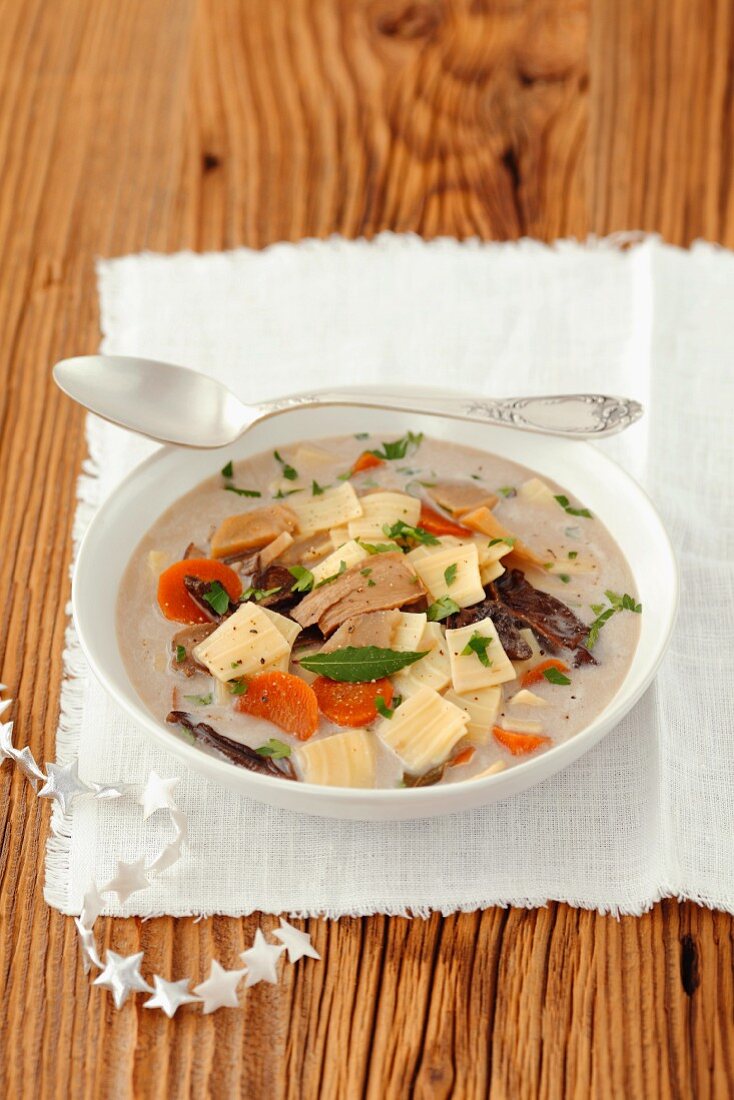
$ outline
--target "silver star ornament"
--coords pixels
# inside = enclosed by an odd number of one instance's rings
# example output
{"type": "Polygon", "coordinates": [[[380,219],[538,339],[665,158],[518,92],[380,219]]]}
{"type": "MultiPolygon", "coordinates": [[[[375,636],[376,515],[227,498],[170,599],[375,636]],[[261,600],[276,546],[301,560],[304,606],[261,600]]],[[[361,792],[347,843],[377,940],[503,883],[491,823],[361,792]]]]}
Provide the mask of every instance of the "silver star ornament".
{"type": "Polygon", "coordinates": [[[106,953],[106,963],[102,973],[95,978],[93,984],[109,989],[112,993],[115,1007],[119,1009],[125,1002],[131,992],[152,992],[152,987],[145,981],[140,973],[140,967],[143,957],[143,951],[129,956],[122,956],[108,949],[106,953]]]}
{"type": "Polygon", "coordinates": [[[113,879],[103,886],[103,892],[112,892],[116,893],[121,904],[125,902],[133,893],[146,888],[151,884],[146,873],[144,857],[132,863],[127,863],[118,860],[116,873],[113,879]]]}
{"type": "Polygon", "coordinates": [[[285,947],[268,944],[263,935],[262,931],[258,929],[255,935],[255,939],[252,947],[242,952],[240,957],[246,965],[245,987],[247,988],[262,981],[277,985],[277,962],[285,947]]]}
{"type": "Polygon", "coordinates": [[[12,760],[20,769],[36,790],[39,781],[45,783],[47,777],[36,762],[30,749],[27,745],[21,750],[16,749],[12,742],[13,722],[0,723],[0,763],[6,759],[12,760]]]}
{"type": "Polygon", "coordinates": [[[242,969],[229,971],[223,968],[218,961],[212,960],[209,978],[194,987],[194,991],[204,1004],[203,1014],[208,1014],[222,1007],[239,1007],[239,1002],[236,990],[246,971],[242,969]]]}
{"type": "Polygon", "coordinates": [[[49,797],[58,803],[63,813],[66,814],[75,797],[81,794],[90,793],[91,788],[78,777],[78,759],[71,763],[63,766],[51,763],[46,764],[47,779],[45,784],[38,793],[39,797],[49,797]]]}
{"type": "Polygon", "coordinates": [[[74,918],[80,941],[82,952],[82,958],[84,973],[89,973],[92,967],[102,970],[104,965],[99,957],[93,932],[91,929],[86,927],[80,918],[74,918]]]}
{"type": "Polygon", "coordinates": [[[289,962],[294,963],[303,957],[309,957],[320,961],[321,957],[312,944],[310,934],[303,932],[291,925],[280,917],[280,928],[273,931],[272,935],[282,943],[287,950],[289,962]]]}
{"type": "Polygon", "coordinates": [[[155,974],[154,979],[155,989],[154,996],[144,1003],[144,1008],[161,1008],[169,1018],[173,1017],[180,1006],[184,1004],[197,1002],[198,998],[189,992],[189,978],[174,982],[167,981],[155,974]]]}
{"type": "Polygon", "coordinates": [[[161,809],[177,809],[171,793],[180,780],[176,778],[162,779],[153,769],[150,773],[144,790],[138,801],[143,807],[143,819],[147,820],[152,814],[161,809]]]}

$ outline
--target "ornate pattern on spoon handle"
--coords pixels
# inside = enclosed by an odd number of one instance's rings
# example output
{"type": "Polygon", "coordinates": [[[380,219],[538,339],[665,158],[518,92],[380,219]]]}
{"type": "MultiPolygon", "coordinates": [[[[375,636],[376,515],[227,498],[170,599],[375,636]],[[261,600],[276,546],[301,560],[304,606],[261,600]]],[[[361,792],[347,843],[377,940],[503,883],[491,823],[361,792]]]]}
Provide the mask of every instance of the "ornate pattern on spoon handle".
{"type": "Polygon", "coordinates": [[[293,408],[338,405],[380,408],[504,425],[527,431],[580,438],[598,438],[619,432],[640,418],[643,408],[637,401],[600,394],[574,394],[497,399],[427,395],[396,390],[385,394],[354,391],[326,391],[295,395],[258,405],[256,410],[264,418],[293,408]]]}

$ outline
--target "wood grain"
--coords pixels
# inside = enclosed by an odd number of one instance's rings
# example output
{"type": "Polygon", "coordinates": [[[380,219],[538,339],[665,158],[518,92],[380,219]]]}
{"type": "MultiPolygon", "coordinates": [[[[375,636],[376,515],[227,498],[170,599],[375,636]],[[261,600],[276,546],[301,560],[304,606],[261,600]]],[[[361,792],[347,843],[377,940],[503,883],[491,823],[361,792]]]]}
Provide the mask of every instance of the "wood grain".
{"type": "MultiPolygon", "coordinates": [[[[54,759],[75,483],[85,452],[82,417],[49,383],[49,364],[64,354],[94,350],[98,339],[93,257],[139,250],[216,249],[339,233],[370,237],[384,229],[491,239],[574,236],[643,227],[684,246],[700,235],[734,247],[734,10],[726,0],[128,0],[0,0],[0,248],[4,263],[0,291],[0,468],[4,473],[0,512],[0,659],[15,702],[16,733],[43,760],[54,759]]],[[[289,968],[279,987],[248,990],[241,1009],[205,1017],[186,1007],[172,1022],[131,1003],[118,1013],[81,972],[73,922],[44,907],[41,884],[49,811],[7,765],[0,775],[0,1094],[23,1097],[170,1097],[325,1098],[722,1097],[734,1095],[732,919],[668,900],[640,919],[616,920],[554,904],[535,912],[494,910],[426,921],[382,918],[308,924],[325,962],[289,968]]],[[[104,942],[123,952],[144,948],[153,967],[202,976],[212,953],[231,966],[259,924],[271,928],[274,917],[102,922],[104,942]]]]}

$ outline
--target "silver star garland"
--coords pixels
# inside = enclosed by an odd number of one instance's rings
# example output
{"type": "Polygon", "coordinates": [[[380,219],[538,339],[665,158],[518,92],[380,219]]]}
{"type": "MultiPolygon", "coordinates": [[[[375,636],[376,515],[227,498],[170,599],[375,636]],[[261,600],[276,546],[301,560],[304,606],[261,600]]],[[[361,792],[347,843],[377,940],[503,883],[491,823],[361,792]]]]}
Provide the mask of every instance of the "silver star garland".
{"type": "MultiPolygon", "coordinates": [[[[178,779],[163,779],[152,771],[144,790],[136,799],[143,808],[144,820],[159,810],[167,810],[175,834],[147,868],[143,858],[130,863],[117,860],[115,876],[100,889],[93,880],[84,894],[80,916],[74,919],[79,938],[84,972],[100,971],[93,984],[110,990],[116,1008],[121,1008],[131,993],[144,992],[153,994],[143,1007],[159,1008],[172,1018],[180,1006],[189,1003],[201,1004],[203,1013],[208,1014],[224,1007],[239,1007],[237,987],[244,977],[246,988],[262,981],[274,984],[278,981],[277,962],[285,950],[291,964],[305,957],[320,959],[308,933],[302,932],[281,918],[280,927],[272,932],[279,944],[268,943],[261,930],[257,928],[252,946],[240,954],[245,967],[228,971],[216,960],[212,959],[209,977],[191,990],[189,978],[172,982],[153,974],[154,988],[145,980],[140,971],[144,956],[143,952],[124,957],[108,949],[102,963],[92,929],[104,905],[103,893],[116,893],[121,904],[133,893],[150,886],[151,879],[168,869],[179,859],[188,834],[186,814],[177,807],[171,795],[178,779]]],[[[66,815],[77,797],[90,796],[98,800],[114,800],[130,796],[136,789],[134,785],[118,782],[109,783],[85,782],[78,777],[78,759],[64,765],[47,763],[45,773],[38,765],[29,747],[16,749],[12,740],[13,722],[0,722],[0,766],[8,758],[21,770],[39,796],[52,799],[66,815]]],[[[12,700],[0,700],[0,717],[10,707],[12,700]]],[[[0,683],[0,694],[6,686],[0,683]]]]}

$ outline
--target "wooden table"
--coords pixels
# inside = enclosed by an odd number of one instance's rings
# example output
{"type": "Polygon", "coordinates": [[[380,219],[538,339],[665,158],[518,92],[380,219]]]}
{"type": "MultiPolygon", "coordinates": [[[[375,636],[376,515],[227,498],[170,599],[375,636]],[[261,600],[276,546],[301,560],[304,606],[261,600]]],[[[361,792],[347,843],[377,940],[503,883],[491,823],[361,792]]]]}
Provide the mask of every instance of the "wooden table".
{"type": "MultiPolygon", "coordinates": [[[[371,236],[383,229],[490,239],[580,237],[642,227],[683,245],[700,236],[734,246],[734,11],[728,0],[115,0],[1,0],[0,67],[1,442],[0,567],[2,676],[16,698],[17,739],[29,743],[40,761],[54,759],[76,478],[85,454],[82,415],[49,384],[49,365],[61,355],[94,351],[99,340],[93,258],[141,250],[218,249],[336,233],[371,236]]],[[[423,920],[375,918],[308,923],[325,962],[289,968],[280,986],[248,990],[241,1009],[206,1017],[186,1008],[172,1022],[131,1002],[121,1011],[82,974],[73,921],[45,908],[41,890],[49,808],[7,764],[0,772],[0,1090],[3,1096],[328,1098],[463,1097],[730,1097],[734,1092],[732,919],[670,900],[640,919],[617,920],[555,904],[538,911],[502,910],[423,920]]],[[[149,964],[165,973],[200,973],[213,952],[231,966],[261,919],[100,921],[105,944],[123,952],[145,949],[149,964]]]]}

